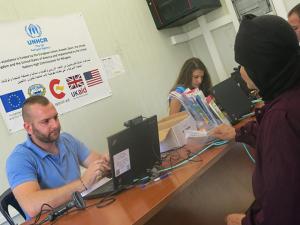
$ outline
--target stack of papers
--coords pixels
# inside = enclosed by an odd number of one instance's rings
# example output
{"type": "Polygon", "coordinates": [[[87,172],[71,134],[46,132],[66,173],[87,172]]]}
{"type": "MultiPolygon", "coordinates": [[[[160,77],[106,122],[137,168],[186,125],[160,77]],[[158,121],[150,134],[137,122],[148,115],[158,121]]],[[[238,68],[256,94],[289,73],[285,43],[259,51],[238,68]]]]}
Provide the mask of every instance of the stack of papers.
{"type": "Polygon", "coordinates": [[[207,131],[213,128],[222,123],[229,123],[227,119],[214,102],[210,97],[208,102],[204,95],[202,91],[197,88],[193,89],[194,90],[186,89],[183,93],[179,93],[175,91],[170,93],[170,98],[174,98],[178,99],[185,109],[193,118],[196,122],[197,127],[198,131],[203,129],[207,131]]]}

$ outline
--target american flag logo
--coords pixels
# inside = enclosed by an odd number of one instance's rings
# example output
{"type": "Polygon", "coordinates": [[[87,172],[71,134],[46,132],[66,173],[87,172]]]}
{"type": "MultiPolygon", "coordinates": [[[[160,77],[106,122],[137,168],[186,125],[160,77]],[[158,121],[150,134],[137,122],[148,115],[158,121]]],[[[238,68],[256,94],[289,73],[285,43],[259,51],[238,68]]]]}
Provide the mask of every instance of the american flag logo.
{"type": "Polygon", "coordinates": [[[95,69],[84,73],[83,74],[87,83],[87,86],[90,87],[91,87],[95,85],[99,85],[97,84],[103,83],[103,81],[101,77],[100,73],[98,69],[95,69]]]}
{"type": "Polygon", "coordinates": [[[84,86],[84,83],[82,78],[81,75],[75,75],[73,76],[68,77],[67,76],[66,81],[68,85],[71,90],[74,89],[84,86]]]}

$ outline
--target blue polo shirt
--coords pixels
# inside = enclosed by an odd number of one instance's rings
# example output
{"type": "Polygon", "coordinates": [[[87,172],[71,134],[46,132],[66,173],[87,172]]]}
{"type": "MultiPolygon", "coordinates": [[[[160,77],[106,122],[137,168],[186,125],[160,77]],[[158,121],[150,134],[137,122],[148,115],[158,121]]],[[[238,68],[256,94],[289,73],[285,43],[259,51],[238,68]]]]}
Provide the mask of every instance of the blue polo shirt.
{"type": "Polygon", "coordinates": [[[38,181],[41,189],[56,188],[72,182],[80,177],[80,166],[90,153],[87,147],[81,142],[69,134],[67,133],[61,133],[56,143],[60,153],[56,155],[46,152],[33,143],[29,136],[24,143],[17,145],[16,147],[6,161],[6,168],[7,176],[11,189],[12,189],[21,184],[30,181],[38,181]]]}

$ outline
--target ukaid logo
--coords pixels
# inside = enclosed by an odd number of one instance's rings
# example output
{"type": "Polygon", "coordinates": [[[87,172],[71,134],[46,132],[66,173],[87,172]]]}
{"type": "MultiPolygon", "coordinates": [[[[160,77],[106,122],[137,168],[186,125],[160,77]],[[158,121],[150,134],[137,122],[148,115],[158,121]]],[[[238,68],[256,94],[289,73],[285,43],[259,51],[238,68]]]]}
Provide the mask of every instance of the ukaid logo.
{"type": "Polygon", "coordinates": [[[25,27],[25,31],[27,35],[32,39],[26,41],[29,46],[35,46],[35,48],[30,50],[35,51],[36,51],[49,48],[44,46],[44,43],[48,42],[48,40],[46,37],[42,37],[42,31],[40,26],[36,24],[30,24],[26,26],[25,27]]]}
{"type": "Polygon", "coordinates": [[[83,96],[87,94],[87,90],[84,84],[84,82],[81,76],[82,75],[75,75],[66,78],[66,81],[70,90],[71,90],[71,94],[73,98],[75,98],[83,96]]]}
{"type": "Polygon", "coordinates": [[[35,85],[31,85],[28,89],[28,95],[30,96],[34,96],[38,95],[41,96],[45,96],[46,90],[46,88],[41,84],[33,84],[35,85]]]}

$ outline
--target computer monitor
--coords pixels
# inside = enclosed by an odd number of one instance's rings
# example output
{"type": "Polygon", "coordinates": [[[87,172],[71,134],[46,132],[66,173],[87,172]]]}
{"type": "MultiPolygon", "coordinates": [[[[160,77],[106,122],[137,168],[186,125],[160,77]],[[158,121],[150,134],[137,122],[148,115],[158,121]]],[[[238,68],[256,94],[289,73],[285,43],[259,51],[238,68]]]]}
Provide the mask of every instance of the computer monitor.
{"type": "Polygon", "coordinates": [[[229,78],[212,87],[211,92],[214,97],[215,97],[216,101],[224,110],[228,115],[231,122],[231,123],[235,123],[245,115],[250,113],[252,108],[252,104],[249,98],[233,78],[229,78]]]}
{"type": "Polygon", "coordinates": [[[149,175],[154,166],[161,164],[160,150],[158,130],[157,120],[157,116],[152,116],[152,117],[144,119],[137,123],[119,132],[118,133],[107,138],[110,155],[112,163],[112,174],[116,181],[115,186],[123,185],[132,183],[135,179],[139,179],[149,175]]]}
{"type": "Polygon", "coordinates": [[[132,158],[133,170],[136,178],[140,178],[144,177],[148,175],[155,165],[161,165],[160,148],[158,130],[157,120],[157,116],[153,116],[144,120],[130,127],[132,135],[133,140],[133,149],[132,158]]]}
{"type": "Polygon", "coordinates": [[[127,128],[115,134],[108,137],[107,138],[108,147],[110,156],[112,176],[115,189],[117,187],[131,185],[134,178],[134,174],[132,169],[133,167],[132,163],[133,151],[134,153],[133,144],[134,140],[132,136],[130,128],[127,128]]]}
{"type": "Polygon", "coordinates": [[[108,146],[111,163],[112,179],[85,196],[84,199],[91,199],[106,196],[113,193],[117,193],[125,189],[129,186],[133,184],[136,179],[140,179],[151,174],[152,170],[155,166],[161,164],[160,149],[158,132],[157,117],[153,116],[144,120],[142,116],[133,123],[130,123],[129,127],[110,136],[107,139],[108,146]]]}

